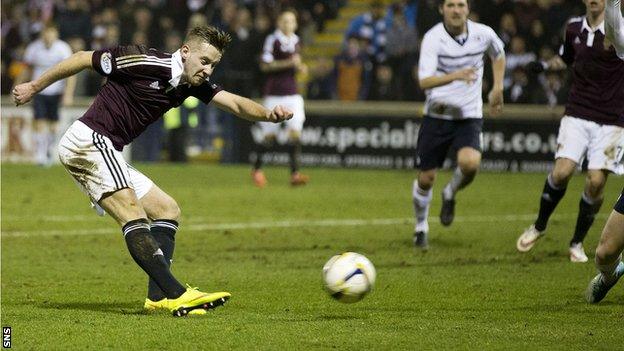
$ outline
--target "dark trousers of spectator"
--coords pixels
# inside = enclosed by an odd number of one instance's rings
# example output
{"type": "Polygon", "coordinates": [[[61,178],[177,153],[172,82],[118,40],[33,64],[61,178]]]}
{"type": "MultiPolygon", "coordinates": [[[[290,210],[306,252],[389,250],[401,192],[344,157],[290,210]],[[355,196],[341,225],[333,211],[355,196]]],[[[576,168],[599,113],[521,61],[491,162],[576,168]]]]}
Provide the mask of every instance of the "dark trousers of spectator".
{"type": "Polygon", "coordinates": [[[188,127],[181,127],[168,130],[168,143],[169,160],[172,162],[187,162],[186,147],[186,142],[188,134],[188,127]]]}
{"type": "Polygon", "coordinates": [[[393,73],[392,83],[394,90],[397,93],[396,100],[416,100],[417,94],[417,87],[413,77],[413,69],[417,63],[416,54],[408,54],[397,56],[392,56],[388,58],[387,63],[392,69],[393,73]]]}

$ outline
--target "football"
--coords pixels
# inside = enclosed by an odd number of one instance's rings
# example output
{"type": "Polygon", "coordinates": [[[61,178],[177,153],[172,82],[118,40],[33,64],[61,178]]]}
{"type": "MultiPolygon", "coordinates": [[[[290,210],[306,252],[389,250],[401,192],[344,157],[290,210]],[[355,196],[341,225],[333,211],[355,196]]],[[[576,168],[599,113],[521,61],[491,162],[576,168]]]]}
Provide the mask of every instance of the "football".
{"type": "Polygon", "coordinates": [[[376,277],[376,272],[374,267],[370,260],[363,255],[352,252],[348,252],[331,257],[323,267],[323,278],[326,291],[335,299],[344,303],[353,303],[361,300],[373,288],[376,277]]]}

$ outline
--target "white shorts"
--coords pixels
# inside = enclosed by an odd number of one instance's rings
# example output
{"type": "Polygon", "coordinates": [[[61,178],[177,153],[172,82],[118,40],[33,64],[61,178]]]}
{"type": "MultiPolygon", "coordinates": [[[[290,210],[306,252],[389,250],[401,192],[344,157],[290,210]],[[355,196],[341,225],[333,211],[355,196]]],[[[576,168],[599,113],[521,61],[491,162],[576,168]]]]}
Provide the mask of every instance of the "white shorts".
{"type": "Polygon", "coordinates": [[[266,96],[264,99],[263,104],[266,108],[271,109],[278,105],[281,105],[293,111],[293,116],[290,120],[280,123],[262,122],[258,122],[264,136],[269,135],[277,135],[282,125],[284,125],[287,130],[292,130],[300,133],[302,131],[305,120],[304,101],[302,96],[297,94],[298,95],[276,96],[266,96]]]}
{"type": "Polygon", "coordinates": [[[624,174],[624,128],[611,125],[601,125],[594,122],[569,116],[564,116],[561,121],[557,142],[558,144],[555,158],[566,158],[571,160],[580,165],[585,157],[587,157],[589,170],[608,170],[619,175],[624,174]]]}
{"type": "Polygon", "coordinates": [[[91,199],[92,203],[97,203],[105,193],[110,193],[125,188],[132,188],[139,199],[146,195],[153,185],[151,180],[133,167],[126,163],[121,153],[114,148],[109,138],[94,131],[83,123],[79,121],[75,121],[64,134],[59,143],[58,149],[60,161],[74,178],[81,188],[91,199]]]}

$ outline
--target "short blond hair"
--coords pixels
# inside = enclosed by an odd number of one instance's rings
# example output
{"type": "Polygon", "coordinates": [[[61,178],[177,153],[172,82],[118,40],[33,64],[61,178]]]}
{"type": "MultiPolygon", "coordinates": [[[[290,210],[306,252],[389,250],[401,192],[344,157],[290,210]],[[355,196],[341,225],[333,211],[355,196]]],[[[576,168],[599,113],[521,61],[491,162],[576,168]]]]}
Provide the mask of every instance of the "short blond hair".
{"type": "Polygon", "coordinates": [[[195,41],[205,42],[212,45],[216,48],[222,53],[231,41],[231,35],[213,26],[199,26],[193,28],[188,32],[186,37],[183,43],[188,44],[195,41]]]}

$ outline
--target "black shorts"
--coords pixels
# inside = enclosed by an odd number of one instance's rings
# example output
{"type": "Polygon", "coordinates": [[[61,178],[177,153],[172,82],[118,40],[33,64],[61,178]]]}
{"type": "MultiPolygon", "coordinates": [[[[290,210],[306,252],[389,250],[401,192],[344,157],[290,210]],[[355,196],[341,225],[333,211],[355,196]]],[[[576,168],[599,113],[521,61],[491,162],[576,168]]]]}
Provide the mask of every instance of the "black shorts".
{"type": "Polygon", "coordinates": [[[59,121],[59,115],[58,111],[61,98],[61,95],[46,95],[36,94],[33,100],[34,112],[34,119],[43,119],[53,121],[59,121]]]}
{"type": "Polygon", "coordinates": [[[621,194],[614,206],[614,210],[619,213],[624,215],[624,189],[623,189],[621,194]]]}
{"type": "Polygon", "coordinates": [[[436,168],[440,168],[443,164],[449,150],[457,151],[464,147],[470,147],[480,151],[482,150],[481,143],[481,136],[483,120],[480,118],[471,118],[460,120],[447,120],[425,116],[419,131],[416,152],[416,168],[422,170],[428,170],[436,168]]]}

